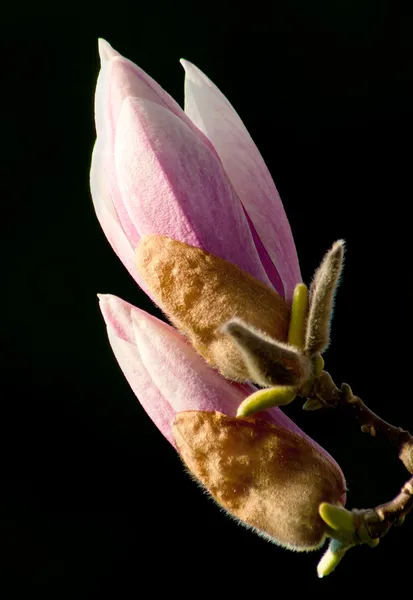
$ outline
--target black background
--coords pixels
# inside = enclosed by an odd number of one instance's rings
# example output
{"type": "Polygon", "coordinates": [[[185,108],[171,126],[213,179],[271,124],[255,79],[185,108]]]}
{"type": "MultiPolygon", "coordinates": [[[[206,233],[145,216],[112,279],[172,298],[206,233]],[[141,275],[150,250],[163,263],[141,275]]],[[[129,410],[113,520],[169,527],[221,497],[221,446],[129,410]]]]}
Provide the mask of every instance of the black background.
{"type": "MultiPolygon", "coordinates": [[[[3,15],[1,26],[2,118],[2,189],[3,339],[1,423],[3,438],[0,537],[3,597],[26,598],[32,585],[39,595],[60,599],[153,597],[159,595],[212,597],[347,592],[353,595],[372,593],[384,585],[403,592],[411,581],[412,516],[400,530],[393,530],[377,549],[353,549],[333,575],[319,582],[315,570],[320,553],[294,554],[271,545],[231,521],[186,477],[178,457],[137,403],[111,352],[95,293],[111,293],[157,314],[110,248],[95,217],[88,186],[90,158],[94,141],[93,96],[98,69],[97,38],[102,37],[148,72],[182,105],[183,71],[177,60],[183,57],[197,64],[220,88],[236,108],[261,151],[279,189],[295,238],[303,276],[307,283],[326,249],[339,237],[348,242],[345,272],[337,299],[331,346],[324,358],[337,383],[344,380],[379,414],[393,423],[413,430],[411,380],[412,296],[411,257],[412,19],[402,4],[366,2],[304,2],[274,3],[271,15],[255,5],[242,15],[237,8],[224,23],[223,8],[202,7],[189,12],[179,4],[84,7],[78,11],[40,5],[17,16],[3,15]]],[[[339,460],[349,482],[348,506],[362,508],[384,502],[396,494],[407,475],[392,448],[368,438],[334,412],[305,414],[297,401],[285,411],[339,460]]]]}

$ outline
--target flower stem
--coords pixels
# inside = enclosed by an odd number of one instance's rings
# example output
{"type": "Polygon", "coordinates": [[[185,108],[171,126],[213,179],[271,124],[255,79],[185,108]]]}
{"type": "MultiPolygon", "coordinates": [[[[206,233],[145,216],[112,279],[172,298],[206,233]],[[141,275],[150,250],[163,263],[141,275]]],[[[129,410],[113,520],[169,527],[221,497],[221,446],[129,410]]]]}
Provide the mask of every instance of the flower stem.
{"type": "MultiPolygon", "coordinates": [[[[351,546],[366,543],[373,547],[384,537],[392,526],[398,526],[402,525],[406,516],[413,508],[413,477],[406,481],[398,495],[388,502],[371,509],[358,510],[354,508],[349,514],[344,508],[339,509],[325,505],[320,506],[321,515],[328,525],[333,525],[331,532],[332,541],[328,550],[319,565],[319,576],[323,576],[331,572],[340,561],[346,550],[351,546]],[[351,539],[349,542],[349,532],[342,529],[341,523],[343,516],[336,512],[341,510],[352,516],[354,528],[350,535],[351,539]]],[[[358,396],[353,395],[351,388],[348,384],[343,384],[339,390],[328,372],[323,371],[319,378],[315,380],[311,391],[307,396],[307,404],[316,408],[321,406],[335,408],[347,414],[359,423],[363,432],[368,433],[373,437],[380,436],[387,440],[397,448],[399,457],[408,471],[413,475],[413,436],[407,431],[388,423],[368,408],[358,396]]]]}
{"type": "Polygon", "coordinates": [[[307,398],[311,400],[317,400],[324,406],[338,409],[357,421],[361,426],[362,432],[369,433],[372,437],[381,436],[387,440],[398,449],[400,459],[408,471],[413,475],[413,436],[407,431],[388,423],[368,408],[358,396],[353,395],[351,388],[348,384],[343,383],[340,390],[335,384],[332,378],[328,372],[323,371],[318,379],[315,380],[313,387],[307,398]]]}

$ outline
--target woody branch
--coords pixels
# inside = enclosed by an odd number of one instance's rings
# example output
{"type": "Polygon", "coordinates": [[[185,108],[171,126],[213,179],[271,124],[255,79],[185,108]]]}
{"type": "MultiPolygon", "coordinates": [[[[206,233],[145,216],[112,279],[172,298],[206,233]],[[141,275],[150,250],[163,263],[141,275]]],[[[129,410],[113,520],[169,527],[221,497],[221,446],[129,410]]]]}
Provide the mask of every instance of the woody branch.
{"type": "MultiPolygon", "coordinates": [[[[408,471],[413,474],[413,436],[407,431],[390,424],[371,411],[358,396],[353,395],[351,388],[348,384],[343,384],[339,390],[328,372],[323,371],[320,376],[315,382],[308,398],[318,400],[323,406],[337,409],[355,419],[361,426],[361,430],[373,436],[381,436],[397,448],[399,457],[408,471]]],[[[360,525],[366,532],[371,539],[383,537],[392,525],[401,525],[405,517],[413,507],[413,476],[403,486],[400,492],[393,500],[369,510],[363,511],[358,511],[361,519],[360,525]]]]}

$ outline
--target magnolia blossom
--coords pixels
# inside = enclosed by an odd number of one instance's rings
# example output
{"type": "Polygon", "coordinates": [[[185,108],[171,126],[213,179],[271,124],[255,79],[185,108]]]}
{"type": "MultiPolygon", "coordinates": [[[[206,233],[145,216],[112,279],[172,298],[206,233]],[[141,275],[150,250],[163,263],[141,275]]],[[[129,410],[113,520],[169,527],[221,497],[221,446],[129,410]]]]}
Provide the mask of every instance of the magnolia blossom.
{"type": "MultiPolygon", "coordinates": [[[[235,417],[238,405],[257,389],[252,385],[235,383],[227,380],[207,365],[186,340],[176,329],[144,311],[115,296],[108,294],[99,294],[100,308],[106,324],[110,344],[125,376],[141,404],[158,428],[174,447],[177,447],[172,434],[172,426],[177,413],[190,410],[211,411],[218,411],[235,417]]],[[[319,451],[333,461],[329,454],[307,435],[277,407],[264,412],[266,419],[303,437],[319,451]]]]}
{"type": "Polygon", "coordinates": [[[261,413],[258,418],[236,420],[237,407],[256,389],[250,382],[238,383],[228,380],[217,371],[231,374],[231,369],[218,369],[226,352],[202,348],[206,336],[192,339],[190,332],[202,321],[209,337],[208,323],[214,330],[233,304],[241,314],[258,312],[264,318],[273,301],[278,305],[274,323],[284,338],[293,291],[301,279],[293,237],[279,196],[264,162],[238,115],[223,95],[201,71],[187,61],[182,61],[186,73],[185,90],[185,112],[158,84],[134,64],[114,51],[106,42],[100,41],[101,68],[96,93],[96,117],[97,139],[92,159],[91,190],[97,216],[110,244],[137,283],[186,335],[112,295],[99,297],[112,349],[136,396],[159,429],[178,451],[187,466],[217,501],[233,515],[272,540],[292,549],[310,549],[320,545],[328,532],[317,511],[321,502],[345,503],[345,480],[337,463],[277,408],[261,413]],[[175,283],[168,293],[164,292],[172,279],[175,283]]]}
{"type": "Polygon", "coordinates": [[[223,508],[269,540],[291,549],[308,550],[319,547],[324,541],[327,529],[318,512],[320,502],[340,504],[345,502],[345,482],[339,467],[332,457],[301,430],[278,407],[266,411],[258,421],[240,420],[235,419],[237,407],[254,389],[252,385],[231,383],[210,368],[176,329],[113,295],[100,295],[100,306],[106,323],[110,343],[120,366],[132,389],[148,414],[164,435],[180,453],[186,465],[223,508]]]}
{"type": "Polygon", "coordinates": [[[288,301],[301,277],[293,237],[282,203],[266,165],[242,122],[225,97],[203,73],[188,61],[182,61],[186,72],[185,89],[185,111],[152,79],[137,66],[117,53],[102,39],[99,44],[102,65],[97,84],[95,106],[97,138],[93,154],[91,172],[91,190],[97,216],[113,248],[138,284],[151,295],[136,271],[134,253],[142,237],[148,234],[160,234],[212,253],[236,265],[266,285],[273,288],[288,301]]]}

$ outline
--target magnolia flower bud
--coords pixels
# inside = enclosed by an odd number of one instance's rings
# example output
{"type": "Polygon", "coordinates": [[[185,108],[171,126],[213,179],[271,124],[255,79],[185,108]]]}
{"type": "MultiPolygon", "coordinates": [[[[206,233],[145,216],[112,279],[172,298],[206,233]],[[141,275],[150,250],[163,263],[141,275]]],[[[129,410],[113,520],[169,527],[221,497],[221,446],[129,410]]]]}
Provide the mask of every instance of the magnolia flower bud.
{"type": "Polygon", "coordinates": [[[290,310],[284,299],[274,290],[266,286],[235,265],[203,250],[160,235],[148,235],[143,238],[137,248],[137,270],[159,304],[175,326],[187,336],[196,350],[225,377],[240,381],[252,380],[261,385],[297,385],[308,377],[310,367],[308,358],[286,343],[290,316],[290,310]],[[233,320],[240,316],[241,322],[233,320]]]}
{"type": "MultiPolygon", "coordinates": [[[[294,241],[279,195],[263,160],[240,118],[220,91],[202,72],[185,60],[185,113],[155,81],[103,41],[99,42],[102,65],[97,87],[95,107],[97,134],[91,169],[91,188],[96,213],[109,242],[138,284],[163,310],[180,332],[112,295],[99,298],[111,346],[127,380],[154,423],[180,453],[189,470],[228,512],[266,537],[286,547],[301,550],[320,546],[328,528],[319,515],[319,503],[341,504],[345,499],[345,479],[333,458],[278,409],[267,405],[259,418],[235,418],[241,406],[258,391],[252,384],[229,382],[254,380],[264,386],[283,383],[287,393],[276,396],[281,404],[294,397],[295,389],[287,387],[314,375],[314,355],[310,367],[304,349],[307,300],[293,304],[301,277],[294,241]],[[137,270],[133,249],[137,248],[137,270]]],[[[315,312],[313,335],[319,347],[317,323],[330,304],[314,291],[320,309],[315,312]]],[[[318,277],[325,290],[334,279],[318,277]]],[[[268,399],[261,396],[260,411],[268,399]]]]}
{"type": "Polygon", "coordinates": [[[316,549],[325,541],[327,526],[320,516],[319,507],[322,502],[341,505],[345,496],[345,488],[341,470],[305,438],[261,418],[236,418],[217,412],[185,411],[177,414],[173,427],[173,433],[177,448],[190,472],[194,475],[224,509],[274,542],[288,548],[302,551],[316,549]]]}

